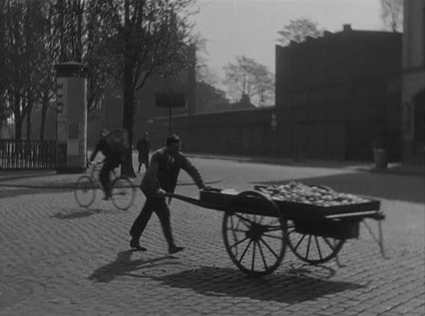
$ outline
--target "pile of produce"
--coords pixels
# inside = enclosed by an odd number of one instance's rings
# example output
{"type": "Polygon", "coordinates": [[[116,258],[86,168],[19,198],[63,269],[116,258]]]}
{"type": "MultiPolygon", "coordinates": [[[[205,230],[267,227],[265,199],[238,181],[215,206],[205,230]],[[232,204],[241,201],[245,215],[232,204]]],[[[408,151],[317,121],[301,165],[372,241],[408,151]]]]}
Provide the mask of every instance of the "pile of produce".
{"type": "Polygon", "coordinates": [[[285,201],[315,205],[327,207],[328,206],[334,206],[365,203],[370,202],[368,199],[350,194],[336,192],[328,188],[319,186],[310,186],[297,182],[293,181],[287,184],[270,186],[264,187],[259,187],[257,190],[271,197],[275,200],[285,201]]]}

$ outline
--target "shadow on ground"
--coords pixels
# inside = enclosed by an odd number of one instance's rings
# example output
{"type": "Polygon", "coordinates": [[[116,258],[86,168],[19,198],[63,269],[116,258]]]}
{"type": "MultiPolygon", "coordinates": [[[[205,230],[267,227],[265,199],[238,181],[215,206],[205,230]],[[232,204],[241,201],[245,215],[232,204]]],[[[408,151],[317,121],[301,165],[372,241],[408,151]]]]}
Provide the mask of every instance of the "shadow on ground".
{"type": "Polygon", "coordinates": [[[331,268],[322,266],[308,267],[303,265],[293,266],[280,273],[274,273],[263,278],[248,277],[240,271],[236,269],[213,267],[190,267],[179,263],[178,259],[171,256],[162,257],[151,259],[132,259],[133,250],[119,252],[114,261],[95,270],[88,279],[97,282],[108,282],[122,278],[131,278],[136,282],[151,279],[172,287],[192,290],[202,295],[213,296],[248,297],[252,299],[269,301],[284,302],[290,304],[314,299],[331,294],[360,288],[363,286],[354,283],[329,280],[336,272],[331,268]]]}
{"type": "Polygon", "coordinates": [[[275,273],[264,278],[252,278],[248,277],[241,272],[235,269],[212,267],[201,267],[191,274],[188,274],[184,272],[172,275],[161,277],[160,280],[169,286],[180,288],[190,289],[202,295],[215,296],[250,297],[250,299],[280,302],[291,304],[314,299],[327,295],[354,289],[362,287],[354,283],[327,280],[313,277],[305,273],[301,270],[291,272],[291,270],[281,273],[275,273]]]}
{"type": "Polygon", "coordinates": [[[74,191],[74,187],[70,184],[67,186],[61,186],[63,187],[56,186],[52,183],[45,183],[47,184],[31,185],[10,185],[12,184],[4,185],[0,185],[0,199],[5,198],[13,198],[18,196],[29,195],[41,194],[57,192],[69,192],[74,191]]]}
{"type": "Polygon", "coordinates": [[[114,211],[110,211],[101,209],[74,209],[76,210],[72,210],[64,212],[57,213],[50,217],[50,218],[54,218],[58,219],[65,220],[75,219],[88,217],[96,214],[113,212],[114,211]]]}
{"type": "Polygon", "coordinates": [[[2,176],[0,179],[0,183],[3,182],[8,182],[16,180],[27,179],[40,178],[45,177],[49,177],[57,175],[56,171],[47,171],[43,170],[27,171],[22,172],[21,170],[17,170],[15,171],[2,171],[2,176]]]}
{"type": "Polygon", "coordinates": [[[141,258],[141,259],[132,260],[132,256],[134,252],[140,253],[139,251],[131,250],[126,250],[118,253],[116,259],[112,262],[95,270],[89,277],[88,279],[97,282],[106,283],[111,281],[119,277],[124,276],[144,277],[155,278],[154,276],[143,275],[143,270],[150,269],[170,264],[170,259],[174,258],[170,256],[166,256],[152,259],[141,258]],[[133,275],[131,274],[137,272],[137,274],[133,275]]]}
{"type": "Polygon", "coordinates": [[[359,195],[392,200],[399,200],[417,203],[425,203],[425,179],[421,177],[411,176],[400,176],[392,174],[362,173],[348,173],[346,174],[335,175],[329,176],[317,177],[279,181],[274,181],[256,182],[253,184],[272,185],[277,185],[287,183],[291,181],[299,181],[305,184],[325,185],[330,187],[336,191],[350,193],[359,195]]]}

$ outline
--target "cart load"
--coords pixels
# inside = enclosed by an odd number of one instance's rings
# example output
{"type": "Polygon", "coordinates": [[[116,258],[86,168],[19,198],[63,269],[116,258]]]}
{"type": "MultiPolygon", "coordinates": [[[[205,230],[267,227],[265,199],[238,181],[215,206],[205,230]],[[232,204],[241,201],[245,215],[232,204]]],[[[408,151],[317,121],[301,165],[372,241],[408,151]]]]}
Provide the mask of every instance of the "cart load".
{"type": "Polygon", "coordinates": [[[365,203],[371,202],[371,200],[363,197],[354,195],[352,194],[337,192],[329,188],[324,186],[306,185],[299,182],[292,181],[287,184],[280,185],[266,186],[262,187],[262,186],[257,187],[259,191],[269,196],[274,200],[294,202],[317,205],[326,207],[331,206],[365,203]]]}

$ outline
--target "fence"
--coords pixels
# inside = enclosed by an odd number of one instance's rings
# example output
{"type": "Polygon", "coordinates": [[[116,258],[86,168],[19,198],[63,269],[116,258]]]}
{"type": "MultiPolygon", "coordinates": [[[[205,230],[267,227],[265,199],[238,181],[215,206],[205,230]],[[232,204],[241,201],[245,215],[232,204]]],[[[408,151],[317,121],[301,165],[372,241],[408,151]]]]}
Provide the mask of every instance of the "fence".
{"type": "Polygon", "coordinates": [[[56,168],[56,141],[43,141],[9,140],[0,140],[0,169],[5,170],[30,169],[52,169],[56,168]]]}

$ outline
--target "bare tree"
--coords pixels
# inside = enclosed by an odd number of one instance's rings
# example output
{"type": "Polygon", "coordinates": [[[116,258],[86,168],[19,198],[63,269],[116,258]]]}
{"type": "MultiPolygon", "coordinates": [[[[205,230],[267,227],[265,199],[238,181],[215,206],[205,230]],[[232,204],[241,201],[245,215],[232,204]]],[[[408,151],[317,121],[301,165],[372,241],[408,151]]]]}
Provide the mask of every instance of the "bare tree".
{"type": "MultiPolygon", "coordinates": [[[[5,107],[5,104],[1,103],[1,97],[4,93],[6,88],[6,81],[8,76],[6,67],[5,52],[5,22],[4,24],[5,18],[4,10],[5,8],[5,0],[0,0],[0,113],[3,113],[2,109],[6,108],[5,107]]],[[[0,125],[2,121],[0,117],[0,125]]]]}
{"type": "Polygon", "coordinates": [[[56,72],[53,65],[60,59],[60,44],[55,27],[55,6],[53,1],[44,1],[39,13],[40,22],[39,26],[41,29],[39,40],[39,44],[37,47],[37,54],[32,70],[34,79],[32,83],[35,92],[36,102],[41,105],[40,141],[44,141],[47,112],[49,108],[56,110],[56,107],[52,105],[56,92],[56,72]]]}
{"type": "MultiPolygon", "coordinates": [[[[19,140],[22,139],[22,125],[23,121],[28,114],[27,123],[30,123],[30,114],[35,101],[35,97],[32,82],[34,79],[33,66],[37,58],[37,48],[40,44],[40,20],[38,15],[42,2],[38,1],[12,0],[5,0],[4,9],[4,36],[5,46],[4,59],[8,69],[8,83],[6,87],[6,96],[8,105],[13,113],[15,121],[15,138],[19,140]]],[[[28,132],[27,139],[31,136],[28,132]]]]}
{"type": "Polygon", "coordinates": [[[318,24],[310,20],[309,18],[304,17],[296,20],[290,20],[290,23],[288,25],[284,26],[282,30],[278,31],[280,38],[278,38],[278,42],[283,46],[289,45],[291,41],[299,43],[305,41],[306,37],[311,37],[315,38],[319,37],[323,35],[324,30],[318,28],[318,24]]]}
{"type": "Polygon", "coordinates": [[[113,85],[113,79],[109,74],[111,66],[111,56],[106,48],[107,43],[103,42],[102,32],[105,32],[105,26],[97,23],[97,18],[98,6],[103,4],[101,2],[82,0],[51,0],[52,4],[51,17],[53,29],[53,33],[51,37],[59,51],[59,55],[55,58],[57,62],[63,62],[74,61],[82,63],[86,65],[87,73],[87,110],[89,112],[100,106],[104,97],[105,87],[113,85]]]}
{"type": "MultiPolygon", "coordinates": [[[[154,75],[165,77],[176,75],[189,65],[190,34],[191,28],[188,17],[191,13],[190,8],[194,0],[146,0],[142,1],[128,0],[92,0],[92,5],[96,13],[93,20],[101,28],[102,34],[101,42],[107,43],[105,53],[110,54],[114,63],[114,70],[111,74],[120,82],[122,88],[123,102],[123,128],[128,132],[130,144],[133,139],[133,123],[135,107],[135,92],[143,87],[147,80],[154,75]]],[[[133,177],[134,173],[130,152],[122,166],[122,173],[133,177]]]]}
{"type": "Polygon", "coordinates": [[[228,88],[229,94],[238,100],[242,100],[242,98],[248,98],[250,99],[255,96],[259,98],[259,105],[262,105],[267,95],[274,92],[274,77],[267,67],[257,62],[253,59],[242,55],[236,57],[236,63],[230,63],[224,67],[225,75],[223,82],[228,88]]]}
{"type": "Polygon", "coordinates": [[[6,66],[6,57],[5,48],[6,50],[5,43],[6,45],[5,38],[5,16],[4,12],[5,6],[5,0],[0,0],[0,129],[3,123],[9,116],[9,110],[5,101],[5,94],[6,88],[8,84],[7,81],[9,76],[7,67],[6,66]]]}
{"type": "Polygon", "coordinates": [[[381,17],[385,27],[389,29],[394,32],[402,31],[403,27],[403,0],[381,0],[381,17]]]}

